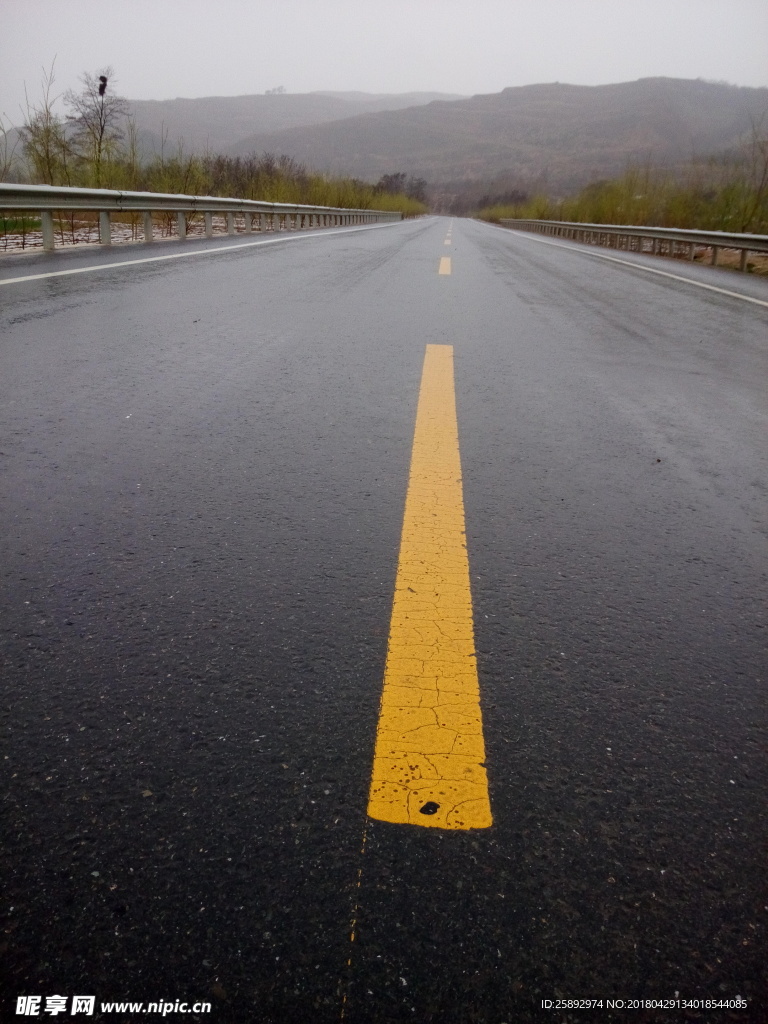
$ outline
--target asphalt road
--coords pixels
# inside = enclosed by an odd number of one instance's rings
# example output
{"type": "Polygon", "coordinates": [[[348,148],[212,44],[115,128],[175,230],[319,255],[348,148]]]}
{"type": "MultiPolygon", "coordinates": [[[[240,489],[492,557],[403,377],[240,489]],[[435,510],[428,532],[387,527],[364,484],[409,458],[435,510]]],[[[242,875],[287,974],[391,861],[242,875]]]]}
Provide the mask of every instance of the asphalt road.
{"type": "Polygon", "coordinates": [[[0,398],[2,497],[3,932],[5,1019],[24,995],[53,996],[95,995],[97,1020],[152,1020],[134,1010],[99,1014],[101,1001],[211,1001],[211,1012],[170,1018],[241,1024],[526,1024],[536,1022],[766,1021],[765,948],[766,469],[768,284],[748,276],[689,264],[560,244],[461,219],[432,218],[390,226],[323,232],[242,248],[243,239],[4,258],[0,263],[0,398]],[[368,819],[366,812],[420,380],[426,345],[452,345],[479,684],[493,825],[459,832],[368,819]],[[630,999],[737,1000],[747,1008],[631,1007],[630,999]],[[603,1008],[541,1008],[557,998],[603,999],[603,1008]],[[117,266],[182,250],[206,254],[117,266]],[[40,278],[40,274],[98,266],[97,271],[40,278]]]}

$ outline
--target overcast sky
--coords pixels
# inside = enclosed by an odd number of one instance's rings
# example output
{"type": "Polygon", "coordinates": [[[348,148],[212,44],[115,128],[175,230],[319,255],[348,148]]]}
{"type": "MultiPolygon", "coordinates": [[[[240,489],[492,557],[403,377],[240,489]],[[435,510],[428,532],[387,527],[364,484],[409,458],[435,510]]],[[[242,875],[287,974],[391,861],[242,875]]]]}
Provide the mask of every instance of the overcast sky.
{"type": "Polygon", "coordinates": [[[655,76],[720,80],[744,86],[768,86],[768,0],[375,0],[0,0],[0,115],[17,124],[26,86],[32,102],[40,97],[41,69],[55,60],[56,93],[77,85],[81,73],[113,65],[119,92],[131,99],[156,99],[261,93],[278,85],[293,93],[320,90],[358,90],[370,92],[442,91],[469,95],[501,91],[504,87],[554,81],[591,85],[655,76]]]}

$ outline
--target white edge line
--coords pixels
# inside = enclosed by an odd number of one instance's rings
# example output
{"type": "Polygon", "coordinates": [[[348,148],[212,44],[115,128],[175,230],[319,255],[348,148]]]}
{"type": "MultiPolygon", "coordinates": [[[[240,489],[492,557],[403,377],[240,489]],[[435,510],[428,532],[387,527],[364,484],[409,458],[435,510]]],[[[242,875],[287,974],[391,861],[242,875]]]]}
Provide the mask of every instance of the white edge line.
{"type": "Polygon", "coordinates": [[[649,267],[603,253],[590,251],[588,247],[583,248],[577,245],[568,245],[539,237],[535,234],[516,229],[502,228],[506,231],[510,231],[519,236],[534,241],[590,256],[607,260],[647,272],[669,278],[762,306],[768,307],[768,301],[759,299],[711,285],[658,269],[649,267]]]}
{"type": "Polygon", "coordinates": [[[239,249],[283,242],[296,241],[303,239],[330,237],[337,234],[355,232],[385,227],[403,223],[401,220],[382,224],[354,226],[356,227],[330,229],[313,234],[294,234],[281,238],[272,238],[213,247],[201,250],[191,250],[136,259],[104,263],[90,266],[3,279],[0,279],[0,286],[9,285],[51,278],[112,269],[181,258],[231,251],[239,249]]]}

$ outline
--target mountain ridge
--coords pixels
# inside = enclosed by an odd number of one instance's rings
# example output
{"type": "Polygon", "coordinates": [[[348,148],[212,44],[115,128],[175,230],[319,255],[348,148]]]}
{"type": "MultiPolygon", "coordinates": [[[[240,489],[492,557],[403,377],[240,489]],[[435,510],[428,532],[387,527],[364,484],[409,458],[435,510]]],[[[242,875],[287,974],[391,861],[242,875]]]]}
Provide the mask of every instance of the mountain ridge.
{"type": "Polygon", "coordinates": [[[433,101],[438,98],[457,99],[459,94],[431,92],[413,92],[398,94],[372,94],[361,92],[317,92],[308,93],[246,94],[231,97],[213,96],[194,98],[180,97],[162,100],[127,100],[137,126],[142,150],[146,156],[163,149],[167,153],[174,152],[181,144],[185,152],[228,152],[244,138],[254,134],[339,121],[365,113],[400,109],[433,101]]]}
{"type": "Polygon", "coordinates": [[[367,112],[339,122],[256,134],[229,148],[230,156],[263,151],[284,153],[322,172],[347,174],[374,181],[395,169],[426,178],[430,183],[490,180],[501,175],[512,176],[521,187],[571,191],[597,179],[621,174],[629,162],[646,161],[674,166],[698,156],[720,153],[736,146],[754,122],[768,124],[768,90],[695,80],[658,77],[599,86],[575,86],[564,83],[533,84],[451,101],[436,101],[395,111],[367,112]]]}

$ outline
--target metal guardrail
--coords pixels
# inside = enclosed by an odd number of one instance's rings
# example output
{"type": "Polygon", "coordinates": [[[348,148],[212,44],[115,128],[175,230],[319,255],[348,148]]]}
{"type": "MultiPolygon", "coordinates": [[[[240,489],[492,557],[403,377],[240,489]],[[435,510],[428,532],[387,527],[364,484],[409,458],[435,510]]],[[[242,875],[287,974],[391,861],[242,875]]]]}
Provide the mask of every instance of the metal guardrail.
{"type": "Polygon", "coordinates": [[[111,244],[111,216],[119,212],[143,212],[144,241],[153,241],[152,212],[175,213],[178,237],[183,240],[187,233],[187,214],[203,213],[206,237],[213,237],[213,214],[226,214],[228,235],[235,234],[235,214],[242,214],[246,233],[254,231],[254,218],[258,217],[258,231],[283,230],[371,223],[402,220],[402,213],[396,212],[275,203],[218,197],[60,187],[43,185],[36,186],[0,183],[0,210],[17,210],[39,212],[41,219],[44,251],[52,251],[55,246],[53,215],[55,211],[97,211],[99,215],[99,241],[103,244],[111,244]]]}
{"type": "Polygon", "coordinates": [[[768,236],[763,235],[624,225],[609,225],[516,219],[501,219],[499,223],[508,227],[540,233],[550,236],[568,238],[577,241],[631,251],[674,256],[684,255],[692,261],[697,247],[704,247],[712,250],[711,265],[717,265],[719,250],[724,249],[740,250],[740,270],[745,271],[747,267],[747,253],[752,252],[768,253],[768,236]],[[649,248],[644,247],[647,239],[652,243],[649,248]]]}

